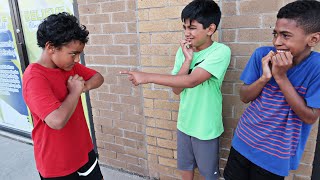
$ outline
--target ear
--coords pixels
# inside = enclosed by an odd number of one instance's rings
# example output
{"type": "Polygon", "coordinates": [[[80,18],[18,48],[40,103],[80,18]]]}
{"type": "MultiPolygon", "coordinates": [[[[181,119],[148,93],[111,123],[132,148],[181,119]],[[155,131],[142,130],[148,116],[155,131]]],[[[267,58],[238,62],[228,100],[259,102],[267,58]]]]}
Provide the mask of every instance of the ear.
{"type": "Polygon", "coordinates": [[[207,35],[212,36],[216,30],[216,28],[217,28],[215,24],[211,23],[213,24],[210,24],[209,28],[208,26],[208,30],[207,35]]]}
{"type": "Polygon", "coordinates": [[[54,53],[55,52],[55,48],[51,42],[46,42],[45,47],[44,49],[50,53],[54,53]]]}
{"type": "Polygon", "coordinates": [[[319,43],[320,39],[320,32],[318,32],[310,34],[310,39],[308,43],[308,44],[310,47],[314,47],[319,43]]]}

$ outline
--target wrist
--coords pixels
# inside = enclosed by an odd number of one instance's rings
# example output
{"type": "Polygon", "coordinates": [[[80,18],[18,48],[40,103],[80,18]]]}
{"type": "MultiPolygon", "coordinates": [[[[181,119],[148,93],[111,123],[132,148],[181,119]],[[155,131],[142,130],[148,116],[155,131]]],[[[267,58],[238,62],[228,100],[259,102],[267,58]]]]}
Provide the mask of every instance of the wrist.
{"type": "Polygon", "coordinates": [[[261,82],[266,83],[270,81],[268,80],[272,79],[262,75],[259,79],[261,82]]]}
{"type": "Polygon", "coordinates": [[[287,76],[285,75],[281,76],[274,76],[275,81],[278,83],[278,84],[287,79],[287,76]]]}
{"type": "Polygon", "coordinates": [[[192,60],[192,57],[191,59],[187,58],[186,57],[184,63],[186,63],[191,64],[192,60]]]}
{"type": "Polygon", "coordinates": [[[73,92],[69,92],[68,96],[72,97],[73,98],[79,98],[81,95],[83,91],[78,91],[80,92],[76,91],[71,91],[73,92]]]}
{"type": "Polygon", "coordinates": [[[157,78],[156,77],[156,74],[152,73],[145,73],[144,75],[143,73],[143,78],[140,80],[143,81],[139,84],[144,84],[153,83],[153,79],[157,78]]]}
{"type": "Polygon", "coordinates": [[[89,85],[86,83],[84,83],[83,93],[84,92],[91,90],[90,89],[89,85]]]}

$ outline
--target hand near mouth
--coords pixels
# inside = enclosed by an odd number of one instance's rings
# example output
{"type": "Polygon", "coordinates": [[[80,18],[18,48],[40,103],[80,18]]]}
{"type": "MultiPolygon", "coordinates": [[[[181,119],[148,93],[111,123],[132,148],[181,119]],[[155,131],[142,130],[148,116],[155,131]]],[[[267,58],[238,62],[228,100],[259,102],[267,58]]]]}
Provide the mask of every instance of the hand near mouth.
{"type": "Polygon", "coordinates": [[[185,60],[190,61],[192,61],[193,57],[193,53],[194,51],[190,41],[185,40],[181,40],[180,43],[180,45],[184,54],[185,58],[185,60]]]}
{"type": "Polygon", "coordinates": [[[290,51],[277,51],[277,55],[276,53],[272,58],[271,63],[272,61],[272,74],[273,76],[276,80],[281,78],[286,77],[286,74],[289,69],[292,68],[293,64],[293,57],[290,51]]]}
{"type": "Polygon", "coordinates": [[[262,58],[262,64],[263,72],[262,76],[263,80],[268,81],[271,79],[272,75],[271,71],[272,67],[271,69],[271,64],[270,64],[272,60],[272,58],[275,54],[276,53],[271,50],[266,56],[262,58]]]}

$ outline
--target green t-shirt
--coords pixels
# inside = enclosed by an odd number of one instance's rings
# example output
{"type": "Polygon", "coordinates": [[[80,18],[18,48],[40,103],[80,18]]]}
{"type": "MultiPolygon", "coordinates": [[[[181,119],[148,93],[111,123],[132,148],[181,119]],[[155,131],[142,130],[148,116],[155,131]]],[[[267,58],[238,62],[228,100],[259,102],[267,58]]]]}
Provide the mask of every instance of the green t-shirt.
{"type": "MultiPolygon", "coordinates": [[[[222,119],[222,100],[221,87],[223,79],[230,62],[231,52],[229,47],[220,43],[214,42],[210,47],[198,52],[194,52],[192,62],[189,69],[195,70],[197,68],[201,68],[212,74],[212,77],[201,84],[193,88],[185,88],[180,95],[180,104],[178,118],[177,128],[184,133],[202,140],[210,140],[219,137],[224,131],[222,119]]],[[[175,75],[178,73],[185,59],[181,48],[179,48],[176,54],[175,64],[171,74],[175,75]]]]}

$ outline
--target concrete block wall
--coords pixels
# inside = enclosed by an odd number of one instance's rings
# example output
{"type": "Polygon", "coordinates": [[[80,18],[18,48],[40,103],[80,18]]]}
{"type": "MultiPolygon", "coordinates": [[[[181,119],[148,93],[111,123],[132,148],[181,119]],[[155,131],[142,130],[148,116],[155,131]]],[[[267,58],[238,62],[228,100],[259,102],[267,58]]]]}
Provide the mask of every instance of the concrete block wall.
{"type": "MultiPolygon", "coordinates": [[[[160,179],[182,179],[176,169],[177,162],[176,141],[176,127],[179,104],[179,96],[174,95],[170,88],[163,86],[151,84],[134,87],[127,81],[127,77],[119,74],[120,70],[137,69],[147,72],[170,74],[174,63],[175,53],[179,46],[179,42],[183,37],[182,24],[180,18],[181,10],[192,0],[77,0],[80,19],[81,23],[86,25],[90,32],[90,39],[85,49],[85,60],[86,64],[102,73],[105,78],[105,84],[100,88],[90,92],[94,125],[100,159],[102,164],[144,176],[160,179]]],[[[239,79],[241,73],[254,49],[264,45],[271,45],[272,33],[278,9],[290,1],[286,0],[221,0],[216,1],[220,6],[223,16],[219,29],[213,38],[218,41],[224,43],[232,49],[232,59],[222,87],[223,97],[223,112],[225,131],[220,140],[220,163],[222,172],[228,156],[232,137],[239,118],[246,107],[239,99],[239,88],[242,83],[239,79]]],[[[318,124],[316,124],[311,134],[299,169],[293,172],[285,180],[305,180],[310,179],[315,148],[318,124]]]]}

